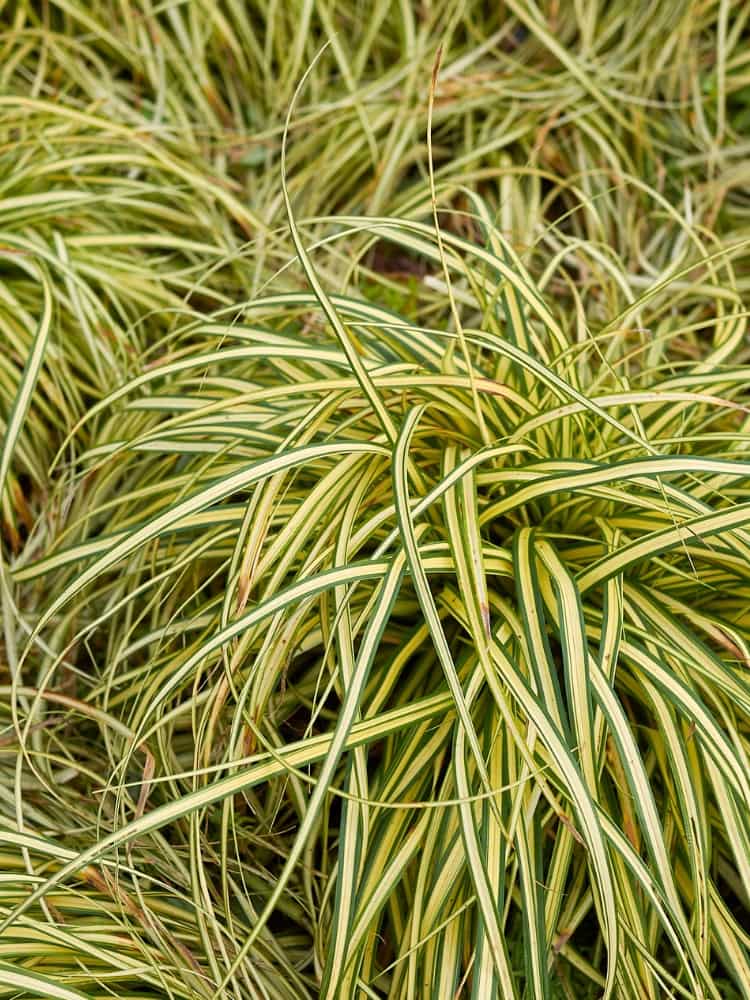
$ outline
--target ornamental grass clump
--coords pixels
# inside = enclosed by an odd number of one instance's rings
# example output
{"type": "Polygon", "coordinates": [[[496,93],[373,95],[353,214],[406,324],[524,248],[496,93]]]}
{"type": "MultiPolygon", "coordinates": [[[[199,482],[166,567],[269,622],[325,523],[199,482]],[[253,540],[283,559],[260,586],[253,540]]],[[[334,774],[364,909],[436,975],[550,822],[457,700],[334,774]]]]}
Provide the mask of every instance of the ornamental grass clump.
{"type": "Polygon", "coordinates": [[[299,4],[300,19],[261,4],[162,5],[109,23],[110,4],[50,4],[43,22],[19,3],[3,37],[2,154],[12,166],[0,196],[0,395],[3,423],[0,687],[0,994],[61,998],[518,998],[750,998],[750,498],[746,201],[740,167],[744,15],[688,5],[683,19],[654,18],[657,43],[697,59],[697,91],[685,66],[663,71],[636,18],[514,3],[490,26],[477,3],[413,16],[410,4],[361,6],[357,30],[342,35],[331,4],[299,4]],[[518,74],[501,119],[497,94],[509,64],[518,74]],[[234,155],[254,129],[265,152],[234,155]]]}
{"type": "MultiPolygon", "coordinates": [[[[595,335],[587,332],[573,271],[591,268],[606,282],[599,295],[616,295],[624,276],[580,240],[555,232],[537,251],[548,263],[535,280],[476,195],[468,194],[473,240],[418,219],[338,219],[334,243],[354,227],[421,264],[427,293],[411,318],[347,291],[328,293],[315,275],[316,249],[299,254],[311,291],[263,294],[226,314],[182,317],[145,370],[90,406],[54,459],[72,496],[62,528],[51,510],[31,531],[44,555],[8,566],[5,585],[35,596],[40,612],[5,694],[22,749],[6,785],[22,819],[1,832],[17,873],[4,884],[4,937],[40,958],[31,968],[94,996],[111,976],[125,989],[232,995],[294,995],[450,996],[470,983],[477,996],[549,995],[553,988],[633,996],[721,996],[750,982],[746,953],[748,826],[748,639],[747,367],[731,363],[744,337],[745,314],[732,290],[731,252],[713,256],[697,239],[646,292],[629,300],[595,335]],[[672,318],[674,295],[715,306],[711,322],[672,318]],[[679,291],[700,264],[701,285],[679,291]]],[[[45,354],[33,351],[18,398],[29,398],[45,354]]]]}

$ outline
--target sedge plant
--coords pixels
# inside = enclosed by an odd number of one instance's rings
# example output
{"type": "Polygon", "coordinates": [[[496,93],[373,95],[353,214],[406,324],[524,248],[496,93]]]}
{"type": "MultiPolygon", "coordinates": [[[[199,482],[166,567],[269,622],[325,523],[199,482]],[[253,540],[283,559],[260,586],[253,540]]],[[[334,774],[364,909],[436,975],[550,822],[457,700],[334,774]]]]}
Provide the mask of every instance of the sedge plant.
{"type": "Polygon", "coordinates": [[[609,5],[538,6],[514,0],[485,23],[479,3],[414,5],[240,4],[14,4],[5,12],[2,126],[7,173],[0,199],[0,293],[3,509],[0,782],[0,991],[3,996],[229,998],[738,998],[750,997],[750,542],[746,207],[741,166],[747,10],[689,4],[675,16],[625,15],[609,5]]]}

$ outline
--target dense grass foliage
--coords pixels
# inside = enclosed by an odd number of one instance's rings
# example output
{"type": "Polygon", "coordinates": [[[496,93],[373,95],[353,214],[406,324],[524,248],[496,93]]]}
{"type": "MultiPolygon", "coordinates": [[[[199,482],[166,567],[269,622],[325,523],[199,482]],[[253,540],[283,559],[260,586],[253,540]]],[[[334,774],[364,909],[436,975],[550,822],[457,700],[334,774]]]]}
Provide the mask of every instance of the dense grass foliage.
{"type": "Polygon", "coordinates": [[[0,487],[2,491],[0,570],[0,997],[159,998],[626,1000],[750,998],[750,379],[746,304],[750,274],[750,4],[396,0],[90,0],[11,1],[0,5],[0,487]]]}

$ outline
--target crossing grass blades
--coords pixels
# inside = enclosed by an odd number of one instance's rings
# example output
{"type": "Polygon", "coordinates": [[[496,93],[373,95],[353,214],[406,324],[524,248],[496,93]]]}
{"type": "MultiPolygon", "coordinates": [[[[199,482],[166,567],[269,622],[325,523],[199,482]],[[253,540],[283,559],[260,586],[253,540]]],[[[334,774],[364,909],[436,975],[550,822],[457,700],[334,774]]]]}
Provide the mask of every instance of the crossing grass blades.
{"type": "MultiPolygon", "coordinates": [[[[498,52],[528,51],[512,110],[525,160],[500,152],[488,167],[469,141],[450,161],[438,142],[454,121],[490,121],[494,99],[474,75],[463,92],[455,62],[475,51],[473,3],[456,22],[398,22],[417,55],[412,83],[423,91],[421,165],[406,183],[395,98],[375,116],[363,79],[373,67],[374,34],[348,64],[340,35],[310,68],[284,132],[268,126],[269,162],[248,161],[249,200],[215,148],[190,167],[195,119],[219,136],[238,111],[237,94],[274,50],[252,48],[250,18],[229,2],[226,21],[203,21],[198,6],[173,5],[161,21],[128,15],[121,36],[105,32],[104,6],[52,5],[44,26],[20,3],[3,42],[38,74],[30,97],[6,68],[5,153],[16,165],[3,197],[0,391],[3,400],[2,731],[0,738],[0,993],[4,996],[226,998],[750,998],[750,436],[746,297],[748,249],[741,194],[728,187],[719,213],[717,171],[679,202],[653,172],[599,165],[590,151],[597,134],[613,156],[646,140],[570,53],[598,24],[564,22],[562,56],[528,5],[512,2],[498,52]],[[337,158],[320,156],[342,201],[331,216],[300,181],[295,117],[315,114],[334,58],[350,95],[341,120],[362,138],[354,159],[385,142],[382,169],[365,205],[336,181],[337,158]],[[114,75],[109,115],[46,92],[68,45],[144,61],[143,75],[114,75]],[[177,74],[175,47],[215,36],[245,56],[215,99],[177,74]],[[524,124],[537,99],[531,66],[570,95],[572,111],[555,139],[523,147],[524,124]],[[131,80],[154,88],[155,106],[126,101],[131,80]],[[430,88],[439,28],[454,37],[430,88]],[[172,126],[146,137],[138,113],[172,126]],[[90,35],[71,32],[71,9],[90,35]]],[[[741,32],[725,15],[715,95],[724,93],[741,32]]],[[[670,168],[690,155],[677,124],[668,139],[654,129],[670,168]]],[[[284,87],[314,58],[307,39],[292,46],[284,87]]],[[[68,87],[79,97],[94,85],[83,60],[68,87]]],[[[397,32],[386,5],[375,5],[385,31],[397,32]]],[[[325,28],[329,4],[305,4],[325,28]]],[[[193,65],[215,67],[209,44],[193,65]]],[[[724,109],[723,135],[740,126],[724,109]]]]}

